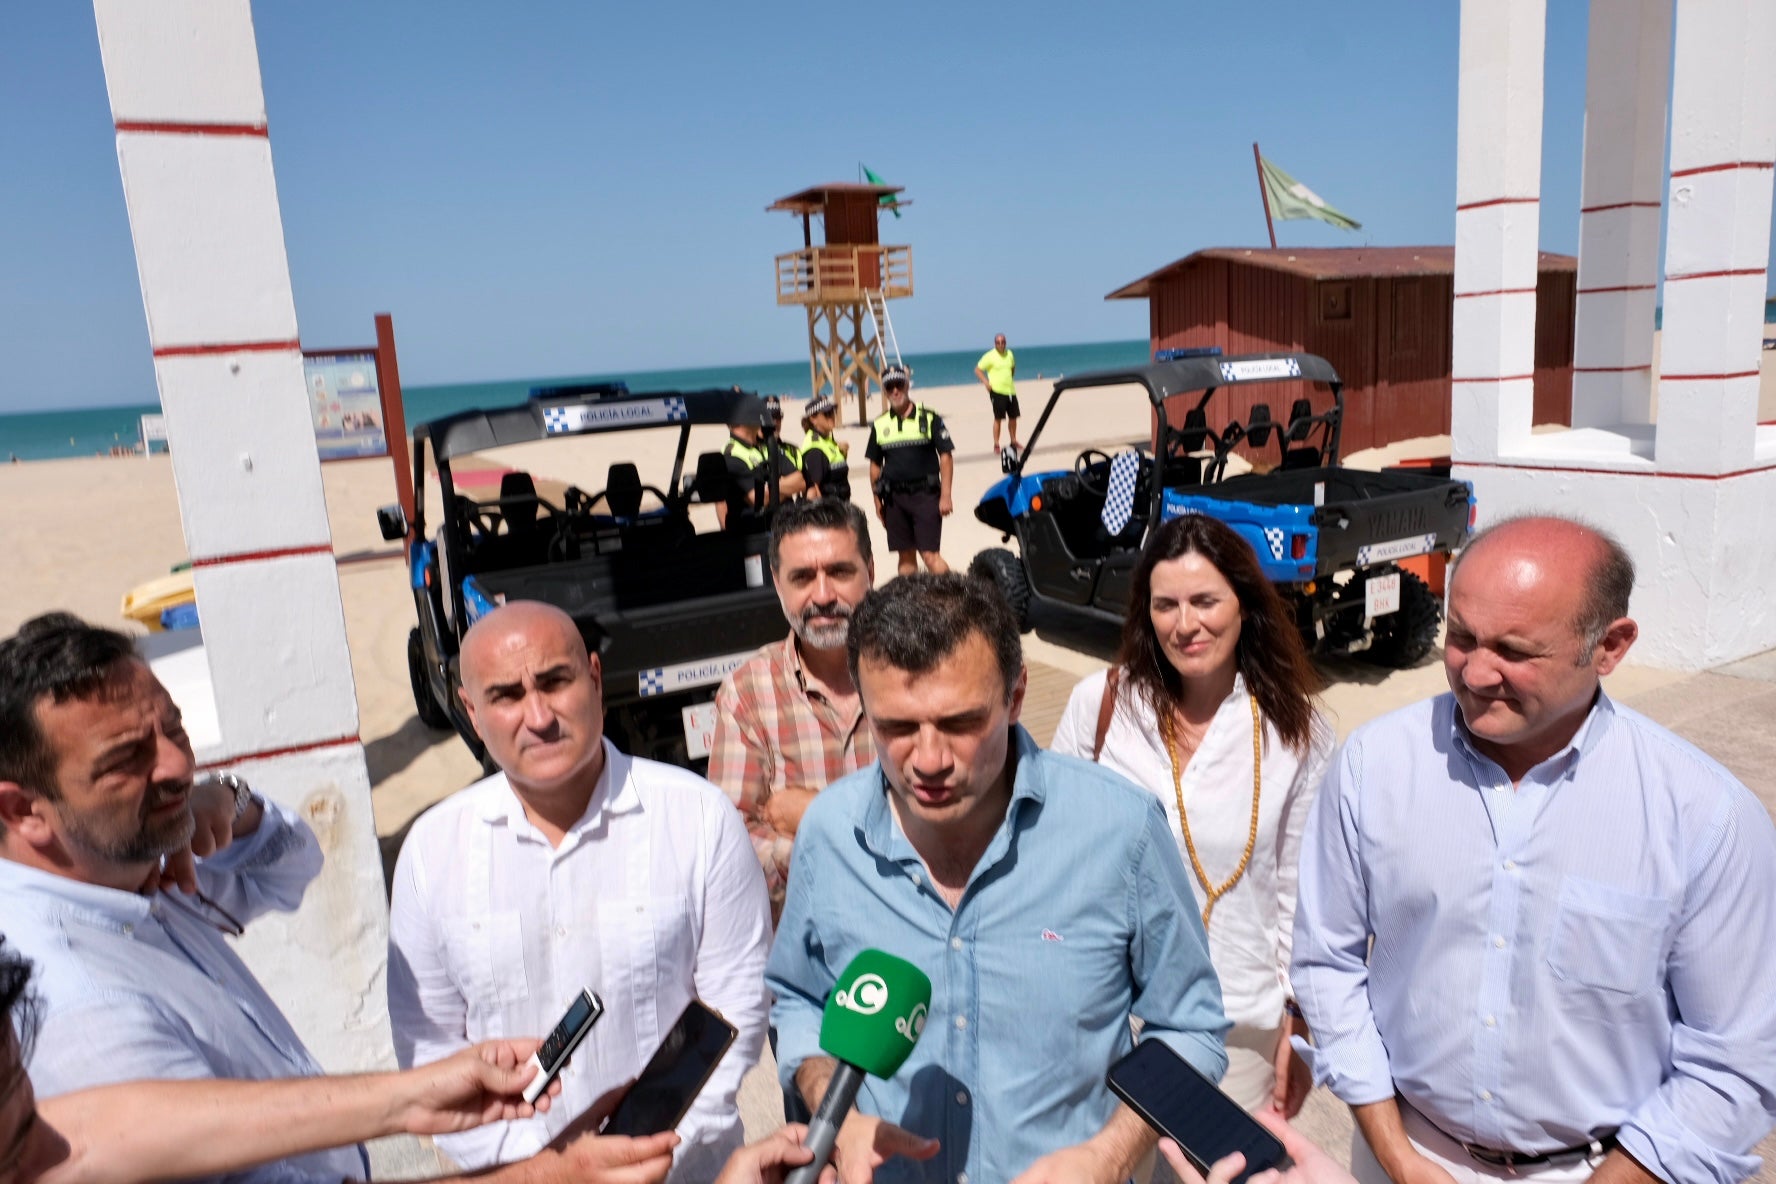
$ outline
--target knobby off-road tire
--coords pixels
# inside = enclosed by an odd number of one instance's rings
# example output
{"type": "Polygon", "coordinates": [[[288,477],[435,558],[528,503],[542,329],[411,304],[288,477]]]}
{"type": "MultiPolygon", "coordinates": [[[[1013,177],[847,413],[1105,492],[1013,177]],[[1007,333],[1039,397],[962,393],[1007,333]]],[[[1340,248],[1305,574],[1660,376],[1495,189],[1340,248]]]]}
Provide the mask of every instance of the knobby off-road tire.
{"type": "Polygon", "coordinates": [[[438,703],[431,690],[420,633],[417,627],[410,631],[407,648],[407,655],[412,693],[418,718],[423,725],[437,731],[453,731],[453,724],[447,711],[438,703]]]}
{"type": "Polygon", "coordinates": [[[997,588],[1010,608],[1020,632],[1027,632],[1031,629],[1030,610],[1032,593],[1028,579],[1020,560],[1007,548],[991,548],[978,553],[970,563],[968,571],[971,576],[987,580],[997,588]]]}
{"type": "Polygon", "coordinates": [[[1401,604],[1396,612],[1377,618],[1373,624],[1373,639],[1366,654],[1369,661],[1398,670],[1415,666],[1429,655],[1435,647],[1437,631],[1442,619],[1442,605],[1424,580],[1412,572],[1401,570],[1401,604]]]}

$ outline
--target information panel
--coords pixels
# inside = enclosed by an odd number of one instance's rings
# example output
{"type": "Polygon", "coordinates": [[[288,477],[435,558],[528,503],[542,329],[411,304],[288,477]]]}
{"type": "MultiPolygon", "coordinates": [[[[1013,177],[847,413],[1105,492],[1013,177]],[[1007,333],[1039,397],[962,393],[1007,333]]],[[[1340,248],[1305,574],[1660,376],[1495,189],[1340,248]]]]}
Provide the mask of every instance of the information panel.
{"type": "Polygon", "coordinates": [[[377,375],[377,357],[374,350],[361,352],[304,354],[304,369],[310,409],[320,460],[382,456],[388,452],[377,375]]]}

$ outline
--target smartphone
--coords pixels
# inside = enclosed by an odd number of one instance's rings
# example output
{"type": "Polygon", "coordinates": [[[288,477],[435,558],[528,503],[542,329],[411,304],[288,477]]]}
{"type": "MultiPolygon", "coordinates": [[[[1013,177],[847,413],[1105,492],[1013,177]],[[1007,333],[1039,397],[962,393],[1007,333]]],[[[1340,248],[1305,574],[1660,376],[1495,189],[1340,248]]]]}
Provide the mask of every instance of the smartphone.
{"type": "Polygon", "coordinates": [[[543,1094],[572,1054],[603,1013],[604,1007],[599,997],[587,990],[582,990],[529,1062],[538,1068],[538,1073],[525,1088],[522,1095],[525,1102],[533,1103],[543,1094]]]}
{"type": "Polygon", "coordinates": [[[676,1129],[737,1035],[737,1030],[720,1015],[696,999],[691,1000],[658,1049],[607,1121],[602,1133],[642,1137],[676,1129]]]}
{"type": "Polygon", "coordinates": [[[1280,1141],[1202,1074],[1162,1041],[1147,1039],[1110,1067],[1107,1077],[1109,1088],[1151,1127],[1176,1142],[1198,1171],[1206,1175],[1212,1164],[1237,1150],[1245,1154],[1246,1166],[1232,1184],[1242,1184],[1252,1175],[1272,1168],[1283,1169],[1293,1165],[1280,1141]]]}

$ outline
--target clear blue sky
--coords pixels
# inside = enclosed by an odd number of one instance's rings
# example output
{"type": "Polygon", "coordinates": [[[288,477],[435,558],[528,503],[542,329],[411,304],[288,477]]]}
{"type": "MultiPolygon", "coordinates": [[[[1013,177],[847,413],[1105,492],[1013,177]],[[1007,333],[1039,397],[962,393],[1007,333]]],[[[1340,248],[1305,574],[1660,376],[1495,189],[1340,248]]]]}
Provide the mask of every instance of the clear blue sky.
{"type": "MultiPolygon", "coordinates": [[[[1145,337],[1146,302],[1103,302],[1110,289],[1202,246],[1264,244],[1250,143],[1365,225],[1354,235],[1306,221],[1278,225],[1283,245],[1431,244],[1452,241],[1458,8],[1453,0],[1222,5],[1076,3],[626,4],[283,0],[253,6],[280,199],[303,342],[311,347],[368,343],[375,311],[392,311],[408,384],[795,359],[805,348],[801,312],[774,305],[772,256],[800,245],[799,223],[764,206],[811,183],[854,179],[860,159],[915,201],[885,238],[913,244],[918,295],[893,307],[901,344],[911,352],[977,347],[1004,330],[1015,345],[1145,337]]],[[[153,401],[153,375],[91,9],[77,0],[10,0],[0,33],[0,348],[6,359],[0,411],[153,401]]],[[[1585,6],[1550,3],[1542,228],[1544,249],[1575,250],[1583,92],[1585,6]]]]}

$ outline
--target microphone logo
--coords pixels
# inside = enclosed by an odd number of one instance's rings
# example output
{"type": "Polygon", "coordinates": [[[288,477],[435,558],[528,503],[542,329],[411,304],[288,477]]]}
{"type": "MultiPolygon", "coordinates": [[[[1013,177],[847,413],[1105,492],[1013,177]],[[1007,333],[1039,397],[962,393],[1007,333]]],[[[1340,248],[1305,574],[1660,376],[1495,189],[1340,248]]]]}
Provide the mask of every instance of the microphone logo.
{"type": "Polygon", "coordinates": [[[896,1031],[911,1043],[916,1043],[920,1036],[926,1023],[928,1011],[926,1003],[920,1001],[907,1016],[895,1018],[896,1031]]]}
{"type": "Polygon", "coordinates": [[[849,991],[840,988],[835,994],[835,1001],[839,1006],[863,1015],[873,1015],[881,1011],[888,1003],[889,993],[887,984],[880,975],[873,973],[864,973],[857,978],[849,991]]]}

